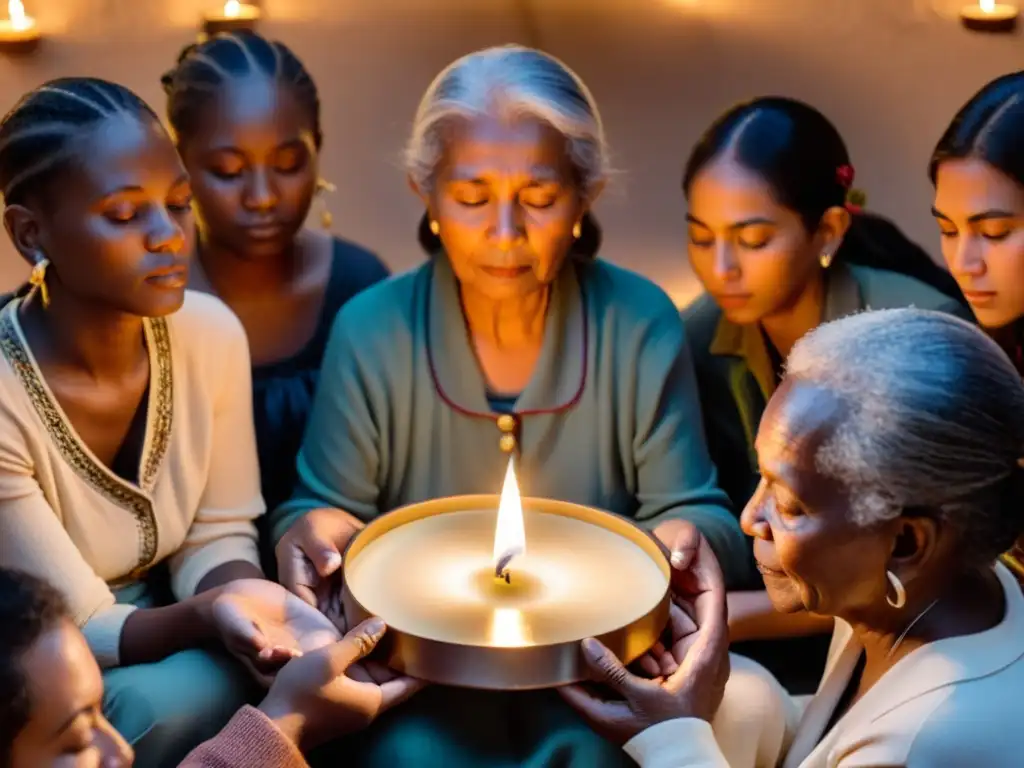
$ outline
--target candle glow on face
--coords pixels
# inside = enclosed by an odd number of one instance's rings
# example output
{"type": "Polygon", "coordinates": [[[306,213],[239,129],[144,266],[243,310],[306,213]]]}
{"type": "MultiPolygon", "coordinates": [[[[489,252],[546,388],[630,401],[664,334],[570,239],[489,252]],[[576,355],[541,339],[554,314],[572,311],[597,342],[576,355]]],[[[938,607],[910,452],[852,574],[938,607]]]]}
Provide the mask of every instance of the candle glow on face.
{"type": "Polygon", "coordinates": [[[32,27],[32,20],[27,16],[23,2],[20,0],[8,0],[8,11],[11,27],[16,30],[24,30],[32,27]]]}
{"type": "Polygon", "coordinates": [[[501,565],[507,568],[512,559],[526,553],[526,543],[522,504],[514,468],[514,461],[510,459],[508,465],[499,502],[495,532],[493,553],[497,575],[502,575],[498,572],[501,565]]]}

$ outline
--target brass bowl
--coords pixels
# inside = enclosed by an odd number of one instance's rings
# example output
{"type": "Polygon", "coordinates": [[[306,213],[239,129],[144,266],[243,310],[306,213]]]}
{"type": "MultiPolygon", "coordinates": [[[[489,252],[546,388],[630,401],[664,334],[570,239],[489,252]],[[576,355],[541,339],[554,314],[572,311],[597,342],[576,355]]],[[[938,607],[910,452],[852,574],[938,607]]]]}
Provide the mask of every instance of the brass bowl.
{"type": "MultiPolygon", "coordinates": [[[[396,671],[437,684],[487,690],[507,691],[544,689],[583,681],[589,677],[581,652],[580,638],[564,643],[518,647],[496,647],[460,644],[421,637],[390,627],[374,654],[396,671]]],[[[640,657],[656,643],[668,622],[671,597],[669,588],[671,569],[663,551],[649,534],[629,520],[605,511],[571,503],[541,498],[522,498],[523,511],[566,516],[597,525],[631,541],[648,554],[665,576],[665,593],[654,607],[628,624],[597,637],[626,664],[640,657]]],[[[496,495],[469,495],[443,498],[401,507],[375,519],[353,537],[345,551],[342,572],[344,578],[346,565],[356,561],[366,545],[394,529],[422,518],[459,511],[497,509],[500,497],[496,495]]],[[[345,611],[350,626],[372,616],[350,590],[346,578],[342,593],[345,611]]]]}

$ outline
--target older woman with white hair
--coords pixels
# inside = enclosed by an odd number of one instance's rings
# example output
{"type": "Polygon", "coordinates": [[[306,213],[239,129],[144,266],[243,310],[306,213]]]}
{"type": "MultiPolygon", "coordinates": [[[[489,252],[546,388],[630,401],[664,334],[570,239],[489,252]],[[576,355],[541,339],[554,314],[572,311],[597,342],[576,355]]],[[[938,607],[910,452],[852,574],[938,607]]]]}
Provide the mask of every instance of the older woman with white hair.
{"type": "MultiPolygon", "coordinates": [[[[782,697],[781,689],[760,684],[747,662],[738,681],[729,680],[722,709],[715,711],[722,693],[724,599],[705,615],[696,654],[677,653],[681,671],[654,682],[633,677],[601,648],[583,650],[604,679],[614,684],[628,703],[602,702],[577,689],[568,689],[565,696],[602,729],[611,730],[644,767],[783,765],[788,768],[1021,766],[1019,693],[1024,687],[1024,598],[1011,572],[996,560],[1024,529],[1024,382],[995,342],[966,322],[933,311],[901,309],[864,313],[821,326],[798,342],[788,359],[786,377],[766,409],[755,443],[763,479],[742,517],[773,605],[781,612],[809,611],[837,619],[824,678],[793,734],[781,734],[787,702],[781,698],[764,706],[766,691],[782,697]],[[746,720],[743,740],[781,745],[775,755],[735,758],[738,730],[730,715],[753,690],[768,717],[746,720]]],[[[705,567],[700,592],[721,594],[721,578],[705,567]]]]}
{"type": "MultiPolygon", "coordinates": [[[[639,521],[672,549],[677,532],[691,522],[709,539],[731,580],[741,580],[748,558],[746,541],[717,480],[705,446],[693,372],[678,312],[663,290],[630,271],[593,258],[599,236],[588,212],[605,182],[608,162],[599,111],[586,87],[563,63],[536,50],[511,45],[475,52],[446,67],[429,86],[417,112],[407,153],[409,181],[427,209],[420,237],[431,257],[421,267],[363,292],[341,310],[326,352],[321,380],[298,465],[300,484],[293,498],[273,515],[282,582],[313,603],[338,587],[330,581],[347,541],[368,520],[401,505],[447,495],[498,492],[511,450],[519,453],[518,470],[525,493],[602,507],[639,521]]],[[[553,692],[502,695],[429,689],[392,717],[379,722],[347,760],[362,766],[569,765],[591,768],[623,764],[623,753],[594,735],[553,692]]]]}

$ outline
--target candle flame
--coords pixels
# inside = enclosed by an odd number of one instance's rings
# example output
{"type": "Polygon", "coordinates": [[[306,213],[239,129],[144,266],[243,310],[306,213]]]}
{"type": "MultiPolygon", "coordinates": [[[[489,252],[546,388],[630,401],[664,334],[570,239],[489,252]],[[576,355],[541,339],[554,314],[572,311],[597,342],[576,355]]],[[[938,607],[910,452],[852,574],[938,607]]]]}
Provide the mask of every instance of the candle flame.
{"type": "Polygon", "coordinates": [[[237,18],[241,12],[241,4],[239,0],[226,0],[223,11],[225,17],[230,18],[237,18]]]}
{"type": "Polygon", "coordinates": [[[498,608],[493,612],[489,641],[491,646],[508,648],[517,647],[531,646],[530,634],[522,613],[519,609],[509,608],[498,608]]]}
{"type": "Polygon", "coordinates": [[[986,13],[993,13],[995,10],[996,0],[979,0],[979,4],[982,11],[986,13]]]}
{"type": "Polygon", "coordinates": [[[8,12],[11,25],[15,30],[23,30],[29,28],[32,24],[26,13],[24,5],[21,0],[8,0],[8,12]]]}
{"type": "Polygon", "coordinates": [[[522,506],[513,462],[510,458],[505,477],[498,510],[493,552],[496,568],[503,562],[506,567],[511,559],[525,553],[526,549],[525,533],[522,506]]]}

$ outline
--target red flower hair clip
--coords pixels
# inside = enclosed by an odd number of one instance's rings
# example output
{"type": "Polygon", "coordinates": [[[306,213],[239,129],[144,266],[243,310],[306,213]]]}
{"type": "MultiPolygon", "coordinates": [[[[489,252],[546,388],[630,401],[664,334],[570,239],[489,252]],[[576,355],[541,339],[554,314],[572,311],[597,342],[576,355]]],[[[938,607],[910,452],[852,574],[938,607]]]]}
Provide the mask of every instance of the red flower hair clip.
{"type": "Polygon", "coordinates": [[[839,167],[836,172],[837,181],[846,189],[851,189],[855,176],[855,171],[852,165],[848,164],[844,164],[839,167]]]}

